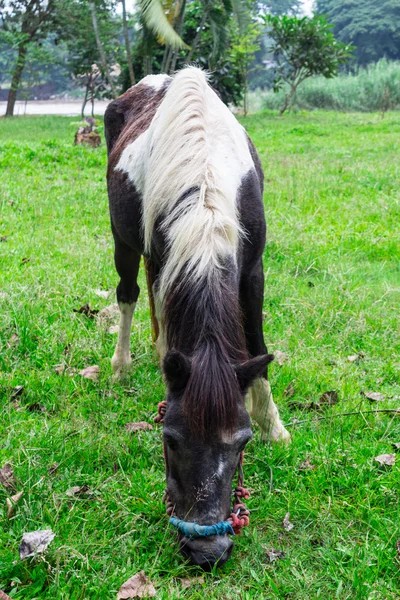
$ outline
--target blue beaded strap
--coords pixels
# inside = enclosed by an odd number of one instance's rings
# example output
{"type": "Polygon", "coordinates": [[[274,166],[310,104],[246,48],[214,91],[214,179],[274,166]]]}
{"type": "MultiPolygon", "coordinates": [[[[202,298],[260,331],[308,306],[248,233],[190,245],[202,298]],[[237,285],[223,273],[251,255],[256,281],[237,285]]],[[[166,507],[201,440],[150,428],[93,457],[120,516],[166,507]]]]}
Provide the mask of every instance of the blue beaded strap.
{"type": "Polygon", "coordinates": [[[174,516],[172,516],[169,521],[171,525],[175,527],[185,536],[189,538],[203,537],[215,535],[223,535],[228,534],[235,535],[230,521],[221,521],[212,525],[200,525],[194,522],[186,522],[174,516]]]}

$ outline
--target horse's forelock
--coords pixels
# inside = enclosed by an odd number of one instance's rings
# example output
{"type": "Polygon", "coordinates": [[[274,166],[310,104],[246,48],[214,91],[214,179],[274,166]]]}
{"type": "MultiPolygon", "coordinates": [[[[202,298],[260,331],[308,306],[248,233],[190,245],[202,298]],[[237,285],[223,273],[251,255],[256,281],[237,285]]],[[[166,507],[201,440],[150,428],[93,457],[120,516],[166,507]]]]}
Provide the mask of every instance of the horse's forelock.
{"type": "Polygon", "coordinates": [[[192,358],[191,373],[182,400],[182,411],[192,431],[202,438],[208,439],[223,431],[232,432],[238,424],[240,402],[242,401],[241,393],[234,370],[227,356],[219,344],[213,340],[204,344],[192,358]]]}

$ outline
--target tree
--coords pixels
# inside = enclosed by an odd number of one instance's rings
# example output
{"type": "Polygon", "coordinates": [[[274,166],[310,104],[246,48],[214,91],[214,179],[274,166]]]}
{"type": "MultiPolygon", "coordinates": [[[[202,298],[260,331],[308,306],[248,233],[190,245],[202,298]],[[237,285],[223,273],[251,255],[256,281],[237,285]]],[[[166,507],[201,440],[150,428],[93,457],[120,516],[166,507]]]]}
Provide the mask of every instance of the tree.
{"type": "Polygon", "coordinates": [[[16,99],[26,61],[29,44],[37,43],[46,37],[48,33],[54,25],[56,16],[56,0],[0,0],[0,7],[2,15],[2,37],[6,36],[16,49],[17,54],[12,76],[6,111],[6,116],[13,116],[16,99]]]}
{"type": "Polygon", "coordinates": [[[96,42],[98,53],[104,74],[111,89],[114,99],[118,96],[110,71],[100,34],[99,29],[98,23],[95,2],[89,2],[89,5],[91,16],[96,42]]]}
{"type": "MultiPolygon", "coordinates": [[[[243,71],[237,60],[237,54],[232,49],[237,40],[238,28],[231,5],[231,11],[227,11],[228,3],[223,4],[218,0],[209,0],[209,3],[204,0],[191,0],[186,7],[182,31],[182,38],[189,49],[182,49],[177,56],[176,68],[180,68],[187,64],[190,55],[190,62],[210,71],[210,81],[214,88],[218,90],[224,102],[238,104],[243,98],[243,71]]],[[[137,33],[132,51],[135,72],[137,81],[150,72],[156,73],[165,72],[165,50],[157,39],[143,24],[143,19],[140,13],[136,15],[137,21],[135,29],[137,33]]],[[[127,66],[124,66],[121,77],[123,89],[127,89],[131,85],[127,66]]]]}
{"type": "Polygon", "coordinates": [[[93,25],[93,9],[87,0],[63,0],[62,8],[63,18],[59,33],[65,41],[68,49],[67,61],[70,72],[78,83],[85,85],[85,96],[83,101],[82,114],[87,100],[93,101],[95,97],[105,97],[116,96],[116,79],[111,69],[121,61],[122,50],[119,38],[122,23],[113,10],[113,4],[108,0],[96,0],[95,11],[95,19],[97,31],[93,25]]]}
{"type": "Polygon", "coordinates": [[[302,5],[301,0],[258,0],[257,5],[258,11],[275,16],[276,15],[294,15],[298,14],[302,5]]]}
{"type": "Polygon", "coordinates": [[[305,17],[301,18],[284,16],[265,16],[265,22],[269,27],[268,34],[271,41],[270,49],[274,56],[276,63],[274,81],[274,91],[278,91],[286,83],[289,87],[284,104],[279,112],[281,116],[290,105],[298,87],[304,80],[314,75],[322,75],[327,78],[336,77],[340,65],[348,61],[351,56],[352,46],[337,41],[331,31],[332,27],[323,16],[305,17]]]}
{"type": "Polygon", "coordinates": [[[126,4],[125,0],[121,0],[122,4],[122,8],[123,28],[125,47],[126,53],[126,57],[128,69],[131,85],[135,85],[136,82],[135,77],[133,66],[131,51],[129,36],[127,18],[126,8],[126,4]]]}
{"type": "Polygon", "coordinates": [[[398,0],[365,0],[361,2],[354,0],[317,0],[317,13],[326,15],[328,19],[334,26],[333,32],[340,42],[355,44],[355,58],[358,64],[364,66],[371,62],[376,62],[382,58],[400,60],[400,4],[398,0]]]}
{"type": "Polygon", "coordinates": [[[244,32],[238,32],[233,41],[232,48],[232,54],[234,61],[238,68],[242,77],[243,95],[244,102],[243,105],[243,109],[244,115],[247,115],[248,109],[248,72],[256,51],[259,47],[259,43],[256,42],[260,35],[260,30],[258,24],[250,23],[244,32]]]}

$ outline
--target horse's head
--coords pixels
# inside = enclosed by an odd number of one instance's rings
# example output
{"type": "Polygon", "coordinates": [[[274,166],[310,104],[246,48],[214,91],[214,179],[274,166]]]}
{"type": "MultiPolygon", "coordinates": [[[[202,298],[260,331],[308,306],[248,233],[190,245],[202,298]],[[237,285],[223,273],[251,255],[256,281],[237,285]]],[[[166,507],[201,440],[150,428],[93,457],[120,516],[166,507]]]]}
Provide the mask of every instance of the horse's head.
{"type": "MultiPolygon", "coordinates": [[[[253,380],[263,374],[273,357],[269,355],[260,356],[234,366],[217,364],[218,377],[211,369],[210,361],[204,360],[199,362],[190,359],[179,352],[169,351],[164,360],[164,372],[168,388],[167,409],[164,421],[164,438],[168,496],[174,507],[174,513],[179,519],[204,525],[212,525],[227,519],[231,511],[233,479],[239,464],[241,453],[252,436],[250,419],[245,407],[244,397],[253,380]]],[[[226,534],[201,538],[187,538],[181,534],[180,545],[182,553],[194,563],[210,570],[216,563],[220,565],[228,561],[234,544],[226,534]]]]}

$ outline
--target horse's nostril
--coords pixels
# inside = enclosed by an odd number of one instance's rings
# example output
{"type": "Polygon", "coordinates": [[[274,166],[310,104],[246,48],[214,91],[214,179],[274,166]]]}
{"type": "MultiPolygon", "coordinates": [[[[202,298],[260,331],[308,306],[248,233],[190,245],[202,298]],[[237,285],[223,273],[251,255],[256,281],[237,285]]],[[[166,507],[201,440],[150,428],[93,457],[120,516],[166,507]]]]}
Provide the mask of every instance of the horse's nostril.
{"type": "Polygon", "coordinates": [[[180,542],[180,547],[182,554],[194,564],[200,566],[204,571],[209,571],[217,564],[218,567],[222,566],[230,558],[234,544],[228,537],[220,537],[213,540],[189,540],[186,538],[182,538],[180,542]]]}

